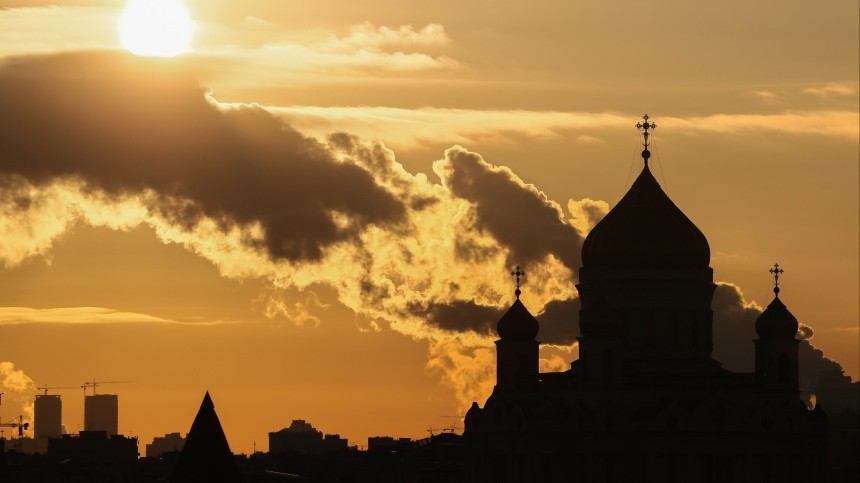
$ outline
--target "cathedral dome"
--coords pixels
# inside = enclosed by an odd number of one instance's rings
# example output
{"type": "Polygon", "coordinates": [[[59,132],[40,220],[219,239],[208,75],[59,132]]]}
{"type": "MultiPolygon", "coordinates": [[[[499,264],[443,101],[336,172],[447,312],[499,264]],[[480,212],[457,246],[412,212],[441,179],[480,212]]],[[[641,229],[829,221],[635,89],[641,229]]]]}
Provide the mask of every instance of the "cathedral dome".
{"type": "Polygon", "coordinates": [[[618,336],[624,331],[620,319],[620,314],[602,294],[592,306],[580,312],[580,330],[583,335],[600,336],[618,336]]]}
{"type": "Polygon", "coordinates": [[[646,165],[627,193],[611,211],[591,230],[582,247],[582,267],[640,268],[707,268],[710,261],[710,250],[707,240],[703,234],[665,194],[646,165]]]}
{"type": "Polygon", "coordinates": [[[501,339],[531,340],[535,339],[539,330],[539,325],[537,320],[522,303],[518,297],[508,310],[500,319],[497,324],[497,331],[501,339]]]}
{"type": "Polygon", "coordinates": [[[757,319],[755,325],[755,330],[760,338],[781,339],[791,339],[795,338],[799,326],[798,321],[777,296],[773,300],[757,319]]]}

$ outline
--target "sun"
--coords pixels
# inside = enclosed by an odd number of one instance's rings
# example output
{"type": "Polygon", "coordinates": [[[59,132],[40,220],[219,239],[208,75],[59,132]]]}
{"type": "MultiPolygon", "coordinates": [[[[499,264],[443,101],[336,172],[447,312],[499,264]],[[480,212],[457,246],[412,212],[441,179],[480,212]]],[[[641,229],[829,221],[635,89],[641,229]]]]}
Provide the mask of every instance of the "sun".
{"type": "Polygon", "coordinates": [[[147,56],[172,57],[189,50],[190,46],[193,23],[186,8],[180,0],[130,0],[120,19],[119,30],[120,41],[126,49],[137,55],[147,56]]]}

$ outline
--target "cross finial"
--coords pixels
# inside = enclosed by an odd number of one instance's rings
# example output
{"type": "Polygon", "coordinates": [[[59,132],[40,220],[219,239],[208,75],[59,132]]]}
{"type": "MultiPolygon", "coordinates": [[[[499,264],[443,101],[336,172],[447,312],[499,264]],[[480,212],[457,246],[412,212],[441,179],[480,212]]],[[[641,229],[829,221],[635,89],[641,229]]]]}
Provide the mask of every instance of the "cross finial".
{"type": "Polygon", "coordinates": [[[656,124],[652,123],[648,123],[650,118],[646,112],[643,117],[644,124],[643,122],[636,123],[637,130],[644,130],[644,141],[643,145],[645,149],[643,150],[641,154],[643,158],[645,166],[646,168],[648,165],[648,159],[650,158],[649,143],[650,130],[656,129],[656,124]]]}
{"type": "Polygon", "coordinates": [[[769,271],[774,277],[774,292],[777,297],[780,290],[778,285],[780,285],[778,281],[779,277],[784,271],[779,265],[778,263],[775,263],[773,267],[769,271]]]}
{"type": "Polygon", "coordinates": [[[516,287],[515,294],[518,300],[520,298],[521,292],[520,288],[521,284],[521,279],[525,274],[518,265],[514,268],[516,269],[511,272],[511,275],[515,277],[516,281],[516,287]]]}

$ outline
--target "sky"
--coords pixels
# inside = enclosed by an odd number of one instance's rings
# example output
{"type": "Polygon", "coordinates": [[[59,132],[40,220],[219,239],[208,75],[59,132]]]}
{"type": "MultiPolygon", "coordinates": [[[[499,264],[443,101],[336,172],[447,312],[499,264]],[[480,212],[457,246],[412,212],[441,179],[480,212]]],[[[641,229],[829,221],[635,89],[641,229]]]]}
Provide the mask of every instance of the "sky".
{"type": "Polygon", "coordinates": [[[663,189],[709,239],[716,290],[714,357],[733,370],[751,371],[755,316],[773,299],[770,266],[783,266],[780,297],[802,324],[807,386],[814,383],[816,366],[860,377],[860,239],[860,46],[860,14],[855,0],[745,2],[516,0],[319,2],[186,0],[194,28],[190,50],[170,59],[131,55],[120,42],[117,29],[125,1],[0,0],[0,383],[3,396],[0,419],[30,418],[37,385],[63,397],[63,420],[70,433],[82,429],[82,382],[108,380],[97,391],[120,395],[120,433],[139,436],[142,449],[154,436],[187,431],[207,389],[235,453],[267,449],[267,435],[300,418],[363,447],[368,436],[418,437],[459,424],[472,400],[483,404],[495,379],[494,322],[514,300],[513,266],[524,267],[523,301],[541,323],[542,370],[565,370],[577,356],[578,308],[575,285],[583,236],[623,195],[642,167],[637,122],[646,111],[655,123],[651,168],[663,189]]]}

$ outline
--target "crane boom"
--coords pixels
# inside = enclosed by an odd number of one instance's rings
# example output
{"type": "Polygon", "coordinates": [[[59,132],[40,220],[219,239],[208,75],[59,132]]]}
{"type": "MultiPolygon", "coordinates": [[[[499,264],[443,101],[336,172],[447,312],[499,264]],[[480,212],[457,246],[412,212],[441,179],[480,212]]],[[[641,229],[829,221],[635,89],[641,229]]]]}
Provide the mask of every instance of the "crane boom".
{"type": "Polygon", "coordinates": [[[107,384],[130,383],[134,381],[98,381],[94,378],[90,383],[90,381],[86,381],[80,386],[84,391],[85,396],[87,389],[91,387],[93,390],[93,395],[96,395],[97,386],[107,384]]]}
{"type": "Polygon", "coordinates": [[[72,386],[50,386],[46,385],[41,387],[36,387],[37,390],[44,391],[44,395],[48,395],[48,390],[65,389],[76,389],[76,387],[72,386]]]}

